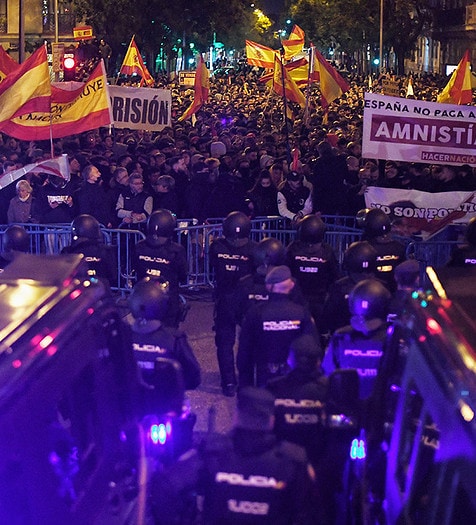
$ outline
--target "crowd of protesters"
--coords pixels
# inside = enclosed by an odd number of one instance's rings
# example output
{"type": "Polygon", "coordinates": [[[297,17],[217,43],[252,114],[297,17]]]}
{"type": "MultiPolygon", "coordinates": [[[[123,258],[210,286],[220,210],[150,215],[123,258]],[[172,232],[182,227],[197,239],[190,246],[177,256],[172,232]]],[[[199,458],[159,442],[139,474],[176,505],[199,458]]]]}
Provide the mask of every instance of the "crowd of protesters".
{"type": "MultiPolygon", "coordinates": [[[[68,223],[79,214],[92,214],[105,226],[114,227],[144,224],[153,209],[168,208],[179,218],[195,218],[201,223],[212,217],[225,217],[230,211],[239,210],[250,216],[282,215],[292,221],[310,212],[350,215],[365,207],[364,192],[369,185],[436,192],[457,190],[476,191],[476,175],[470,166],[429,165],[362,158],[361,149],[364,92],[369,89],[368,77],[349,78],[351,89],[325,113],[319,104],[317,91],[309,98],[309,112],[305,120],[298,108],[293,118],[284,123],[281,99],[259,80],[259,71],[248,66],[235,69],[232,77],[212,78],[208,102],[196,113],[196,119],[179,122],[178,118],[193,100],[193,90],[157,81],[157,87],[166,87],[172,91],[172,126],[156,132],[104,128],[53,141],[53,155],[68,154],[72,179],[67,182],[56,177],[30,173],[0,190],[0,223],[68,223]]],[[[4,135],[0,140],[0,161],[4,174],[30,163],[49,158],[52,150],[50,142],[23,142],[4,135]]],[[[414,92],[426,100],[435,100],[440,86],[433,76],[414,79],[414,92]]],[[[379,90],[379,81],[375,78],[373,88],[379,90]]]]}

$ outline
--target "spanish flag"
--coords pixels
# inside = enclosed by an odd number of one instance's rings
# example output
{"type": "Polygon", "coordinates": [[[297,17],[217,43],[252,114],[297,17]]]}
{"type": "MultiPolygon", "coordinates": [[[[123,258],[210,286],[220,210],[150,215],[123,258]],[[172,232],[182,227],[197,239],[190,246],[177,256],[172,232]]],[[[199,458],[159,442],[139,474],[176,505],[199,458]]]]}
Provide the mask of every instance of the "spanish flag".
{"type": "Polygon", "coordinates": [[[448,83],[442,91],[437,97],[437,102],[442,103],[455,104],[462,105],[471,103],[473,98],[471,81],[470,60],[470,51],[467,50],[456,68],[453,72],[451,77],[448,83]]]}
{"type": "Polygon", "coordinates": [[[288,39],[281,42],[285,52],[284,55],[285,60],[289,60],[299,53],[303,50],[305,38],[305,34],[303,30],[298,26],[294,25],[288,39]]]}
{"type": "Polygon", "coordinates": [[[141,55],[136,44],[133,36],[130,43],[129,47],[127,51],[120,69],[120,74],[128,75],[139,74],[142,78],[141,84],[143,81],[148,85],[154,84],[154,80],[153,78],[147,69],[144,63],[141,55]]]}
{"type": "Polygon", "coordinates": [[[23,115],[32,111],[49,111],[50,107],[51,91],[50,79],[47,60],[46,47],[42,45],[38,50],[33,53],[27,60],[18,66],[9,74],[5,78],[0,84],[0,131],[4,131],[4,126],[12,117],[23,115]]]}
{"type": "Polygon", "coordinates": [[[22,140],[45,140],[67,136],[109,125],[113,122],[106,76],[102,59],[85,83],[68,82],[64,83],[56,83],[52,84],[51,111],[33,112],[13,117],[9,122],[5,123],[4,132],[9,135],[22,140]]]}
{"type": "Polygon", "coordinates": [[[246,49],[247,63],[254,66],[261,67],[268,69],[273,69],[274,65],[274,58],[276,54],[275,50],[248,40],[246,40],[246,49]]]}
{"type": "Polygon", "coordinates": [[[208,100],[209,90],[209,72],[200,53],[198,60],[194,82],[194,98],[192,102],[181,117],[178,120],[179,122],[184,120],[196,113],[203,104],[208,100]]]}
{"type": "Polygon", "coordinates": [[[315,55],[311,60],[313,63],[313,69],[310,73],[311,79],[315,81],[317,78],[320,84],[321,98],[321,104],[323,108],[327,108],[331,102],[340,97],[351,88],[343,77],[338,73],[318,50],[311,44],[312,53],[315,55]]]}
{"type": "Polygon", "coordinates": [[[13,72],[19,65],[15,60],[11,58],[9,54],[4,50],[3,46],[0,45],[0,81],[4,80],[5,77],[13,72]]]}
{"type": "Polygon", "coordinates": [[[291,77],[288,71],[281,62],[280,58],[276,54],[273,81],[273,90],[278,94],[293,102],[298,103],[301,107],[305,107],[305,97],[291,77]],[[283,78],[284,80],[284,87],[283,84],[283,78]]]}
{"type": "MultiPolygon", "coordinates": [[[[307,86],[308,80],[309,68],[309,64],[306,58],[304,57],[297,60],[289,62],[283,66],[300,89],[307,86]]],[[[273,80],[274,72],[270,72],[263,75],[258,80],[263,83],[267,83],[273,80]]]]}

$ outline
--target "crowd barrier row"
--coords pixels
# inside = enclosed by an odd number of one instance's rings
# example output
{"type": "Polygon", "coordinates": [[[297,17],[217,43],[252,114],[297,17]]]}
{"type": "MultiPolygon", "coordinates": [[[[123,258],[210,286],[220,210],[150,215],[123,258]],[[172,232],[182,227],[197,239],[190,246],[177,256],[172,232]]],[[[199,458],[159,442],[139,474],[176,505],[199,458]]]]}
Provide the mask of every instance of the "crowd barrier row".
{"type": "MultiPolygon", "coordinates": [[[[211,218],[204,224],[200,224],[194,219],[178,219],[174,240],[185,247],[188,261],[188,270],[187,281],[181,286],[185,290],[213,286],[214,278],[209,259],[209,248],[213,239],[222,235],[222,218],[211,218]]],[[[133,248],[138,241],[146,237],[139,229],[115,229],[101,228],[105,244],[114,248],[116,254],[117,270],[115,279],[111,286],[113,290],[125,294],[129,293],[137,280],[132,265],[133,248]]],[[[22,224],[30,236],[30,251],[34,254],[59,254],[64,246],[70,245],[71,239],[71,224],[22,224]]],[[[341,265],[345,250],[353,242],[360,240],[362,231],[356,227],[353,217],[325,216],[323,218],[327,226],[325,241],[332,246],[341,265]]],[[[296,230],[289,221],[280,217],[253,218],[251,238],[258,242],[266,237],[275,237],[282,241],[285,246],[296,238],[296,230]]],[[[437,266],[442,265],[448,260],[455,243],[448,241],[407,242],[407,252],[423,264],[437,266]]],[[[0,233],[4,232],[8,225],[0,225],[0,233]]],[[[0,248],[3,252],[3,243],[0,237],[0,248]]]]}

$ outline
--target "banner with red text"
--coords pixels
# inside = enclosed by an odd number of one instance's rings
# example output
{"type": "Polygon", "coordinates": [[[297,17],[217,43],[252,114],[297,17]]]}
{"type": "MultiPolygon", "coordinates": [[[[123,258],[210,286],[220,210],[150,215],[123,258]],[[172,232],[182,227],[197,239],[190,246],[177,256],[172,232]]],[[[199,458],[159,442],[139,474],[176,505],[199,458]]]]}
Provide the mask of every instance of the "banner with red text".
{"type": "Polygon", "coordinates": [[[365,193],[366,208],[380,208],[392,218],[392,231],[403,236],[418,235],[425,240],[437,234],[450,224],[468,222],[472,217],[476,217],[476,192],[453,192],[430,193],[414,190],[403,190],[390,188],[368,187],[365,193]]]}
{"type": "Polygon", "coordinates": [[[367,158],[434,164],[469,165],[476,166],[476,107],[472,106],[445,104],[387,96],[371,93],[365,93],[363,129],[362,157],[367,158]]]}

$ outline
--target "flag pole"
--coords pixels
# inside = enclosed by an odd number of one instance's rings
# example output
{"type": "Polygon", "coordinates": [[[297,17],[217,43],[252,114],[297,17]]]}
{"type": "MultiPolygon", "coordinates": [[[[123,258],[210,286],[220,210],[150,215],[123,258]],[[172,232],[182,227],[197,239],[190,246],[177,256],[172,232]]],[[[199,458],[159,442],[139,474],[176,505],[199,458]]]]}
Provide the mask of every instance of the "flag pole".
{"type": "Polygon", "coordinates": [[[313,47],[310,43],[308,54],[309,52],[308,65],[308,76],[306,90],[306,96],[304,114],[304,123],[307,127],[309,119],[309,105],[311,86],[311,76],[314,69],[314,58],[313,47]]]}
{"type": "Polygon", "coordinates": [[[287,163],[289,167],[291,160],[291,155],[290,146],[289,133],[287,113],[287,104],[286,91],[285,80],[284,61],[284,57],[285,51],[283,47],[281,47],[280,52],[281,58],[280,63],[282,84],[283,88],[283,93],[282,97],[283,101],[284,121],[285,130],[286,146],[286,151],[287,163]]]}

